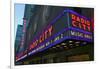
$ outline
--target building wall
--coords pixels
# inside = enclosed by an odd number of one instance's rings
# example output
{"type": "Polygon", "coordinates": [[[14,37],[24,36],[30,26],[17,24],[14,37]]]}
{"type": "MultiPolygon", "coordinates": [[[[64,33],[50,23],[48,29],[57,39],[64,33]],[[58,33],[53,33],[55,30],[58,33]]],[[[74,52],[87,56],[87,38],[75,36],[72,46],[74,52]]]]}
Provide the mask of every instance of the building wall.
{"type": "Polygon", "coordinates": [[[15,53],[17,54],[18,53],[20,48],[21,39],[23,32],[22,34],[23,25],[18,25],[17,28],[16,38],[15,43],[15,53]]]}

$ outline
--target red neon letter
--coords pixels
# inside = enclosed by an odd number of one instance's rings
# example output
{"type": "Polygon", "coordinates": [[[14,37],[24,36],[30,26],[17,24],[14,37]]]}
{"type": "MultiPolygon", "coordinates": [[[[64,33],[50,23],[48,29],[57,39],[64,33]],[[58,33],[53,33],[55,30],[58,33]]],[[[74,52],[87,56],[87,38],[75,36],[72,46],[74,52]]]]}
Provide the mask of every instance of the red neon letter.
{"type": "Polygon", "coordinates": [[[47,39],[47,35],[48,31],[46,29],[45,34],[45,39],[47,39]]]}
{"type": "Polygon", "coordinates": [[[77,21],[72,21],[72,26],[77,27],[76,22],[77,21]]]}
{"type": "Polygon", "coordinates": [[[84,23],[84,19],[82,17],[81,19],[81,23],[84,23]]]}
{"type": "Polygon", "coordinates": [[[40,37],[39,41],[40,43],[44,41],[44,35],[43,33],[40,37]]]}
{"type": "Polygon", "coordinates": [[[52,26],[51,26],[48,31],[49,31],[49,36],[51,36],[52,30],[53,29],[52,26]]]}
{"type": "Polygon", "coordinates": [[[73,14],[71,14],[72,19],[75,20],[76,18],[77,17],[73,14]]]}
{"type": "Polygon", "coordinates": [[[77,15],[76,21],[80,22],[80,19],[77,15]]]}

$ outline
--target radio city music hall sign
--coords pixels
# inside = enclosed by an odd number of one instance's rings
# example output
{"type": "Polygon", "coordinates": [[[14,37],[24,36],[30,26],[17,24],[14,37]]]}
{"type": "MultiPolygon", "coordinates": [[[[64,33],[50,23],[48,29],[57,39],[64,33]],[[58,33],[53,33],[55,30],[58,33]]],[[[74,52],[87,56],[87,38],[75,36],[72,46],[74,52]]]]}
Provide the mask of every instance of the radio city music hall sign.
{"type": "MultiPolygon", "coordinates": [[[[46,48],[46,47],[49,48],[48,46],[52,46],[53,44],[56,44],[56,42],[58,42],[58,41],[63,41],[64,38],[65,40],[68,39],[69,37],[71,37],[70,39],[72,39],[72,37],[71,36],[74,36],[79,38],[81,38],[80,40],[82,39],[86,39],[86,40],[89,39],[89,40],[92,40],[93,39],[93,37],[91,33],[93,31],[91,30],[92,27],[91,27],[91,21],[86,18],[87,18],[80,15],[78,15],[72,12],[66,12],[66,13],[69,13],[69,15],[68,16],[66,16],[66,18],[68,20],[68,17],[69,17],[69,22],[66,22],[66,25],[64,24],[65,27],[67,24],[68,23],[70,26],[68,26],[68,27],[64,28],[61,29],[61,31],[56,32],[57,29],[55,29],[55,26],[57,26],[58,23],[56,23],[56,25],[54,26],[55,23],[54,24],[51,24],[47,27],[47,29],[46,29],[39,36],[33,40],[33,42],[29,45],[28,50],[30,51],[27,53],[32,54],[40,50],[44,49],[44,48],[46,48]],[[59,35],[55,35],[55,33],[57,34],[58,33],[59,35]],[[69,33],[70,33],[70,36],[69,36],[69,33]],[[72,28],[74,28],[73,30],[72,28]],[[54,38],[53,36],[55,36],[54,38]],[[50,39],[52,37],[52,39],[50,39]],[[67,39],[66,37],[68,37],[67,39]],[[46,41],[47,39],[48,41],[46,41]],[[68,29],[66,30],[66,29],[68,29]],[[77,29],[79,29],[77,30],[77,29]],[[63,32],[62,32],[63,31],[63,32]],[[61,32],[61,33],[60,32],[61,32]],[[88,33],[87,33],[88,32],[88,33]],[[60,33],[60,34],[59,33],[60,33]],[[66,38],[66,39],[65,39],[66,38]],[[49,39],[49,40],[48,39],[49,39]],[[45,42],[46,41],[46,42],[45,42]]],[[[58,18],[58,20],[62,18],[62,16],[58,18]]],[[[22,58],[25,56],[22,56],[22,58]]],[[[65,15],[62,15],[65,16],[65,15]]],[[[26,54],[25,57],[26,57],[26,54]]],[[[62,24],[63,25],[63,23],[62,24]]],[[[56,18],[55,18],[56,19],[56,18]]],[[[56,21],[56,20],[55,20],[56,21]]],[[[60,27],[59,28],[60,28],[60,27]]],[[[76,39],[77,40],[77,39],[76,39]]]]}
{"type": "Polygon", "coordinates": [[[69,14],[71,15],[72,23],[72,27],[83,29],[83,30],[91,32],[91,24],[90,20],[87,20],[87,19],[74,14],[69,14]]]}

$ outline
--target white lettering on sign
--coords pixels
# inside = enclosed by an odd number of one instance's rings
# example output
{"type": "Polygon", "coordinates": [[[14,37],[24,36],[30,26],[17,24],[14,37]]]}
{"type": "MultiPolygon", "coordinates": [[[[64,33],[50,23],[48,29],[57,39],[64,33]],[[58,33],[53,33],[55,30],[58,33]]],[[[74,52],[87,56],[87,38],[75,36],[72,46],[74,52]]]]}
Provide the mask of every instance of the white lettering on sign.
{"type": "Polygon", "coordinates": [[[72,31],[71,30],[71,35],[82,37],[83,37],[83,33],[72,31]]]}
{"type": "Polygon", "coordinates": [[[30,55],[46,47],[47,46],[48,46],[53,43],[65,37],[63,36],[65,35],[61,34],[59,35],[53,39],[51,39],[51,40],[47,42],[42,45],[39,46],[39,47],[28,53],[28,55],[30,55]]]}
{"type": "Polygon", "coordinates": [[[74,36],[85,38],[90,39],[92,39],[92,35],[91,34],[87,34],[80,32],[76,31],[72,31],[71,29],[71,35],[74,36]]]}

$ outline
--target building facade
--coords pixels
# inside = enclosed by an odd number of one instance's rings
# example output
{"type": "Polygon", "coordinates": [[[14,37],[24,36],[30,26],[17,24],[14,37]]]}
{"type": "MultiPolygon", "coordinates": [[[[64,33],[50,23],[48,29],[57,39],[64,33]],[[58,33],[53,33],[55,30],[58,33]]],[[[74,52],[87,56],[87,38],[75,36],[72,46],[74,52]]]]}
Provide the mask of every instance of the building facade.
{"type": "Polygon", "coordinates": [[[22,33],[23,25],[18,25],[17,28],[16,38],[15,43],[15,54],[18,54],[19,52],[20,47],[21,43],[22,34],[24,33],[22,33]]]}

